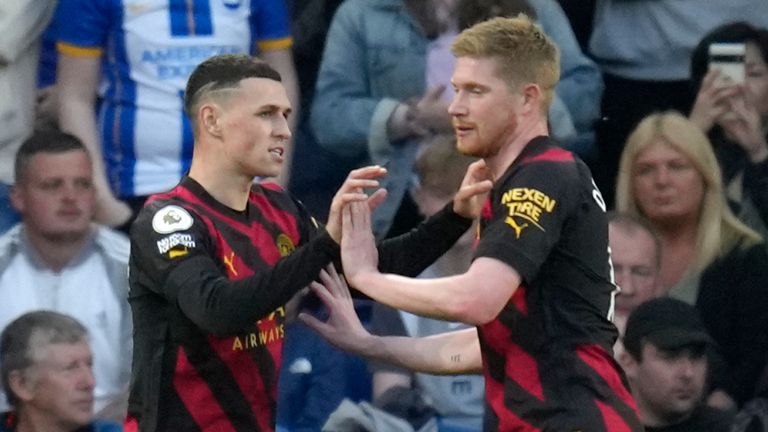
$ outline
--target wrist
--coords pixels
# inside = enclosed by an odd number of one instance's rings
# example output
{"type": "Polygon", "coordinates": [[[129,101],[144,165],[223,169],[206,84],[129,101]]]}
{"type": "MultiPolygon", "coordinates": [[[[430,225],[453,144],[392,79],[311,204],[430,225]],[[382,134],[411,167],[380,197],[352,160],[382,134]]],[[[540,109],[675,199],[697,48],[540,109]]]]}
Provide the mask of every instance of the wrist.
{"type": "Polygon", "coordinates": [[[412,106],[406,103],[400,103],[391,114],[387,122],[387,134],[390,141],[393,142],[407,138],[413,135],[413,131],[411,125],[414,114],[414,110],[412,106]]]}
{"type": "Polygon", "coordinates": [[[766,143],[765,139],[762,139],[759,144],[754,147],[754,150],[749,153],[749,159],[753,164],[760,163],[768,159],[768,143],[766,143]]]}

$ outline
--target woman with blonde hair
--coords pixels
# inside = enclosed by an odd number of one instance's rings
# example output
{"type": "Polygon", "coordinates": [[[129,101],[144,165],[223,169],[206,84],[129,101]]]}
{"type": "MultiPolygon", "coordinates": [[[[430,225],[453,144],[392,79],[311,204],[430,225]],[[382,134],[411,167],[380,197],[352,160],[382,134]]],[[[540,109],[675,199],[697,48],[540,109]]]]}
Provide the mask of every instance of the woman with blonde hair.
{"type": "Polygon", "coordinates": [[[768,256],[761,237],[737,219],[729,209],[723,189],[720,170],[709,140],[695,124],[677,112],[664,112],[651,115],[642,120],[629,137],[620,161],[616,193],[616,210],[644,217],[657,229],[662,243],[660,283],[664,294],[686,301],[699,309],[708,330],[720,347],[723,365],[715,365],[713,401],[726,402],[725,394],[740,405],[752,396],[755,382],[768,356],[768,256]]]}

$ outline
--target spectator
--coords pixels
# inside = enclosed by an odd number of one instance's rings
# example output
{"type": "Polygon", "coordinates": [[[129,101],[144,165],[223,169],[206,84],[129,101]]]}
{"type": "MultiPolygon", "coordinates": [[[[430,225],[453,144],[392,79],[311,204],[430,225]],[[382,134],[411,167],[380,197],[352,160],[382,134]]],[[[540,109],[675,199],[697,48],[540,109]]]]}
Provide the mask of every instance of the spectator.
{"type": "Polygon", "coordinates": [[[721,169],[726,193],[739,218],[764,236],[768,233],[768,142],[766,142],[768,130],[768,31],[759,30],[744,22],[736,22],[719,27],[706,35],[693,52],[691,64],[691,80],[698,93],[689,118],[709,136],[721,169]],[[745,71],[744,84],[736,86],[720,86],[716,71],[708,71],[709,61],[708,51],[711,43],[744,43],[746,50],[744,61],[745,71]]]}
{"type": "Polygon", "coordinates": [[[695,304],[709,333],[719,345],[724,364],[712,364],[715,373],[714,390],[709,402],[723,407],[731,405],[731,399],[740,405],[753,394],[756,381],[768,357],[768,317],[765,312],[768,308],[768,259],[762,239],[733,215],[726,204],[716,158],[708,140],[698,127],[679,113],[669,112],[650,116],[643,120],[629,137],[620,164],[616,200],[618,210],[646,218],[657,231],[661,240],[661,264],[659,277],[661,293],[695,304]]]}
{"type": "Polygon", "coordinates": [[[13,166],[14,155],[23,142],[31,133],[33,129],[36,85],[36,72],[40,54],[40,44],[41,36],[54,12],[56,0],[41,0],[33,2],[3,1],[0,5],[0,45],[0,235],[18,221],[18,215],[11,206],[9,199],[10,187],[14,179],[13,166]]]}
{"type": "MultiPolygon", "coordinates": [[[[639,305],[655,297],[658,290],[661,247],[660,241],[654,230],[647,222],[640,218],[626,214],[611,212],[609,216],[609,242],[615,282],[621,288],[615,300],[615,311],[614,322],[622,336],[627,317],[639,305]]],[[[619,339],[616,345],[621,345],[619,339]]]]}
{"type": "MultiPolygon", "coordinates": [[[[410,413],[414,411],[413,399],[420,399],[433,408],[437,419],[438,430],[442,432],[482,431],[484,383],[482,375],[435,376],[430,374],[416,373],[377,362],[373,368],[373,385],[374,403],[384,407],[391,413],[410,413]],[[416,394],[411,398],[404,397],[406,390],[416,394]]],[[[463,177],[469,165],[474,159],[460,154],[456,148],[455,138],[451,135],[438,135],[425,142],[415,163],[414,170],[417,181],[410,192],[422,216],[428,217],[436,213],[448,203],[459,188],[463,177]]],[[[374,306],[371,333],[388,336],[428,336],[470,326],[461,323],[427,318],[393,309],[377,302],[374,306]]],[[[470,267],[475,232],[471,229],[449,250],[433,264],[420,274],[419,278],[433,278],[461,274],[470,267]]]]}
{"type": "MultiPolygon", "coordinates": [[[[277,378],[281,367],[286,302],[339,256],[338,242],[341,238],[341,210],[347,202],[360,200],[374,206],[384,191],[377,191],[370,199],[361,189],[374,188],[386,170],[375,166],[352,171],[333,201],[327,230],[310,217],[301,205],[274,183],[253,183],[254,177],[276,176],[284,162],[281,150],[291,135],[286,118],[292,107],[276,71],[265,62],[243,55],[217,55],[203,62],[190,74],[184,105],[195,130],[195,153],[189,174],[170,193],[155,195],[142,210],[131,230],[130,299],[136,325],[132,389],[129,409],[143,432],[191,430],[219,431],[223,429],[266,430],[274,429],[277,378]]],[[[471,220],[448,207],[407,237],[392,240],[381,248],[382,266],[410,275],[417,274],[438,257],[470,227],[471,220]],[[415,250],[413,245],[423,243],[434,246],[430,254],[415,250]]],[[[456,198],[456,207],[463,211],[463,200],[472,200],[477,190],[465,187],[463,198],[456,198]]]]}
{"type": "MultiPolygon", "coordinates": [[[[321,430],[331,414],[345,398],[354,402],[371,401],[371,375],[367,369],[367,362],[361,357],[347,353],[334,347],[295,318],[289,303],[286,308],[288,317],[286,326],[282,357],[283,366],[280,371],[277,406],[277,421],[278,429],[283,428],[291,432],[311,432],[321,430]]],[[[301,297],[296,312],[308,313],[321,319],[327,316],[327,312],[316,296],[310,294],[301,297]]],[[[370,310],[372,301],[368,300],[359,300],[354,307],[365,323],[369,322],[370,310]]]]}
{"type": "Polygon", "coordinates": [[[52,311],[33,311],[20,316],[3,329],[0,339],[0,363],[3,388],[12,404],[14,410],[0,416],[0,432],[44,431],[49,432],[120,432],[123,428],[117,424],[94,419],[93,410],[95,381],[92,365],[93,361],[86,328],[72,317],[52,311]]]}
{"type": "MultiPolygon", "coordinates": [[[[59,54],[57,85],[59,96],[59,119],[61,128],[79,137],[94,156],[95,184],[97,195],[97,220],[117,226],[128,219],[132,211],[115,199],[125,200],[137,213],[149,194],[170,190],[190,167],[193,143],[192,131],[183,111],[183,92],[187,78],[196,65],[209,56],[220,53],[258,54],[275,67],[281,74],[294,107],[298,110],[298,92],[290,47],[291,41],[284,0],[165,2],[160,6],[103,0],[61,0],[58,26],[59,54]],[[97,93],[101,100],[99,115],[96,119],[97,93]]],[[[290,147],[284,146],[285,157],[289,159],[290,147]]]]}
{"type": "Polygon", "coordinates": [[[82,143],[73,136],[56,131],[34,132],[19,149],[15,162],[15,183],[11,197],[14,205],[22,216],[22,221],[0,238],[0,329],[25,312],[40,309],[54,310],[76,317],[89,329],[91,345],[94,351],[94,372],[96,379],[94,407],[101,418],[121,419],[125,417],[125,405],[130,369],[131,339],[131,323],[127,300],[127,267],[129,244],[124,236],[91,222],[94,209],[94,196],[91,159],[82,143]]]}
{"type": "Polygon", "coordinates": [[[337,155],[357,158],[359,165],[369,160],[388,167],[389,174],[384,184],[389,193],[389,200],[373,214],[374,232],[381,238],[391,229],[395,233],[409,228],[418,217],[416,210],[406,193],[420,139],[434,133],[449,132],[451,123],[447,108],[451,98],[449,80],[453,62],[448,47],[459,29],[459,12],[474,9],[489,17],[492,10],[515,15],[524,7],[534,10],[543,28],[562,49],[562,81],[558,84],[554,102],[559,121],[552,120],[556,131],[568,121],[571,134],[575,125],[589,125],[597,116],[598,97],[602,89],[598,70],[594,63],[581,53],[566,19],[555,0],[509,1],[476,3],[445,0],[348,0],[340,6],[331,24],[319,73],[311,117],[312,126],[319,143],[337,155]]]}
{"type": "Polygon", "coordinates": [[[612,199],[619,158],[627,136],[640,120],[653,112],[665,110],[688,112],[693,100],[689,79],[689,63],[694,47],[708,31],[721,24],[743,19],[762,27],[768,26],[768,11],[763,0],[709,0],[705,2],[698,0],[596,0],[593,30],[590,41],[590,52],[603,71],[605,86],[601,107],[603,119],[598,128],[598,145],[602,158],[602,170],[595,173],[598,185],[608,199],[612,199]]]}
{"type": "Polygon", "coordinates": [[[670,298],[660,298],[643,303],[630,314],[623,340],[626,349],[619,360],[625,370],[640,413],[640,419],[648,432],[728,432],[733,414],[703,404],[705,394],[708,367],[707,351],[713,343],[698,315],[698,311],[682,301],[670,298]]]}

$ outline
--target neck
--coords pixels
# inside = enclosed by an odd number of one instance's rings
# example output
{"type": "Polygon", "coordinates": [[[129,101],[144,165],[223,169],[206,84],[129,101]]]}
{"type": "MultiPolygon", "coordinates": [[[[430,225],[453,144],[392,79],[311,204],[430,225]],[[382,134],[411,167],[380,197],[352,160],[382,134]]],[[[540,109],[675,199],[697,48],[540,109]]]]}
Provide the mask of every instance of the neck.
{"type": "Polygon", "coordinates": [[[660,276],[662,288],[666,291],[681,281],[684,277],[695,260],[698,228],[696,223],[682,223],[673,225],[657,225],[656,227],[659,234],[662,246],[661,251],[661,261],[660,276]]]}
{"type": "Polygon", "coordinates": [[[41,233],[35,232],[29,229],[25,229],[25,235],[31,247],[37,255],[48,268],[57,273],[60,272],[82,252],[85,245],[89,238],[89,232],[82,233],[64,234],[57,236],[52,236],[41,233]]]}
{"type": "Polygon", "coordinates": [[[48,418],[44,415],[33,412],[26,412],[26,410],[19,410],[18,415],[19,415],[16,430],[18,432],[72,432],[80,426],[72,425],[66,425],[53,419],[48,418]]]}
{"type": "Polygon", "coordinates": [[[636,398],[641,423],[646,427],[651,427],[658,428],[676,425],[690,418],[693,412],[689,412],[672,415],[667,414],[667,415],[657,413],[650,409],[647,404],[643,402],[642,398],[636,398]]]}
{"type": "Polygon", "coordinates": [[[548,135],[548,131],[546,118],[533,118],[527,123],[518,125],[513,136],[509,137],[506,144],[504,144],[497,154],[485,158],[486,164],[490,169],[494,179],[500,178],[516,159],[531,140],[539,136],[548,135]]]}
{"type": "Polygon", "coordinates": [[[252,184],[254,178],[238,175],[230,170],[222,169],[222,163],[219,163],[219,158],[214,154],[199,155],[201,146],[196,144],[195,155],[189,172],[189,176],[200,184],[214,199],[228,207],[237,211],[243,211],[247,208],[248,199],[252,184]]]}

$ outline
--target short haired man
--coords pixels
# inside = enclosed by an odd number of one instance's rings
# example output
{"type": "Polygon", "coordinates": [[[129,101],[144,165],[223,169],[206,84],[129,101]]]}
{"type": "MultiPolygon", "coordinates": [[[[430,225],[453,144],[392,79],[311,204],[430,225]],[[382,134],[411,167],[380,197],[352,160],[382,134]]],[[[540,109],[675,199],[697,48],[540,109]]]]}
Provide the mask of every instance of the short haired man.
{"type": "MultiPolygon", "coordinates": [[[[275,177],[282,168],[286,143],[291,136],[286,120],[292,108],[277,72],[264,62],[244,55],[219,55],[202,62],[192,73],[187,83],[185,104],[195,132],[195,146],[190,173],[170,192],[152,197],[131,228],[130,299],[136,324],[134,368],[129,413],[138,419],[141,431],[233,430],[266,431],[274,430],[276,387],[281,361],[286,301],[316,278],[320,270],[339,257],[341,210],[346,203],[359,201],[372,206],[383,196],[378,191],[369,198],[362,190],[378,186],[376,179],[386,172],[379,166],[367,167],[352,171],[332,201],[327,228],[319,227],[298,202],[273,183],[253,183],[254,177],[275,177]]],[[[466,203],[458,199],[408,237],[382,247],[382,266],[392,271],[415,275],[437,258],[466,231],[479,208],[471,206],[473,194],[483,191],[483,183],[465,189],[466,203]],[[430,252],[422,253],[415,244],[431,244],[430,252]]]]}
{"type": "MultiPolygon", "coordinates": [[[[345,273],[352,285],[378,301],[412,313],[474,324],[476,328],[420,339],[418,345],[405,338],[371,338],[355,327],[350,331],[342,328],[351,321],[332,314],[328,324],[305,318],[307,322],[342,347],[411,368],[434,373],[452,373],[483,370],[486,378],[486,431],[548,430],[641,431],[633,399],[610,353],[618,331],[612,323],[615,289],[611,278],[605,205],[585,165],[570,153],[554,145],[548,136],[546,111],[559,75],[557,47],[525,16],[487,20],[462,32],[453,44],[453,52],[458,58],[452,81],[456,93],[450,109],[460,152],[485,159],[470,166],[469,178],[491,177],[496,181],[482,214],[475,257],[467,273],[429,280],[405,278],[381,273],[376,263],[368,209],[354,202],[344,209],[342,256],[345,273]]],[[[336,313],[335,294],[316,288],[336,313]]]]}
{"type": "Polygon", "coordinates": [[[95,381],[92,366],[92,357],[86,328],[72,317],[52,311],[33,311],[25,314],[10,323],[0,334],[0,360],[2,385],[14,410],[0,416],[0,432],[44,431],[49,432],[117,432],[122,430],[121,425],[100,421],[94,421],[93,409],[95,381]]]}
{"type": "Polygon", "coordinates": [[[629,379],[646,431],[663,432],[705,431],[709,432],[728,431],[732,415],[704,404],[704,399],[708,366],[707,351],[712,342],[695,308],[681,301],[670,298],[659,298],[647,302],[637,307],[629,316],[624,337],[625,352],[619,357],[629,379]]]}
{"type": "MultiPolygon", "coordinates": [[[[651,226],[641,219],[631,215],[620,213],[610,212],[608,216],[609,224],[609,245],[611,249],[611,257],[616,284],[620,287],[620,291],[616,298],[614,322],[622,335],[626,321],[630,313],[638,306],[646,301],[656,297],[659,286],[659,276],[661,252],[660,240],[651,226]]],[[[617,340],[617,347],[621,343],[617,340]]]]}
{"type": "Polygon", "coordinates": [[[74,136],[55,130],[37,131],[22,144],[15,157],[15,182],[11,194],[12,203],[22,216],[22,221],[0,238],[0,329],[25,312],[41,309],[53,310],[76,317],[89,329],[94,357],[94,372],[96,382],[94,407],[101,418],[124,419],[131,364],[131,319],[127,300],[128,286],[127,276],[129,245],[126,236],[92,223],[95,204],[92,161],[83,144],[74,136]]]}

